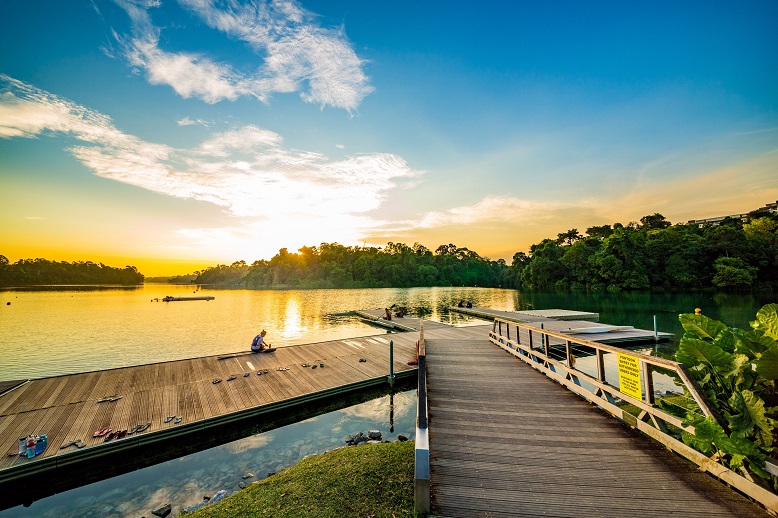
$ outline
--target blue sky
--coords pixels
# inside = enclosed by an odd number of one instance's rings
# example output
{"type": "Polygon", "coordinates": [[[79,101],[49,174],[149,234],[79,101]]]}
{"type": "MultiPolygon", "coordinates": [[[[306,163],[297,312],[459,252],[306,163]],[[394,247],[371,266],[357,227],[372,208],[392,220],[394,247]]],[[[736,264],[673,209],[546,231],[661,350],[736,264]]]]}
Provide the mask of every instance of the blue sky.
{"type": "Polygon", "coordinates": [[[455,242],[496,260],[570,228],[629,221],[658,211],[675,222],[754,209],[778,198],[778,5],[774,2],[496,2],[347,2],[63,1],[4,1],[0,27],[0,180],[0,244],[8,258],[104,259],[107,264],[137,264],[145,274],[178,273],[211,264],[271,257],[279,249],[329,242],[382,245],[389,241],[419,242],[431,248],[455,242]]]}

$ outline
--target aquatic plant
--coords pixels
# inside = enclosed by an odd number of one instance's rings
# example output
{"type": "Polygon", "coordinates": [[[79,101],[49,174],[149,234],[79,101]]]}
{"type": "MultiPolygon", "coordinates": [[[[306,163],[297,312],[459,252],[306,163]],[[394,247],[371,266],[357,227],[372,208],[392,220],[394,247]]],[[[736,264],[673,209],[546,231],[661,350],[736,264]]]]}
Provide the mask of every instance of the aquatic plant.
{"type": "Polygon", "coordinates": [[[769,417],[777,411],[776,380],[778,376],[778,304],[767,304],[759,310],[749,330],[733,328],[703,315],[683,314],[678,317],[685,331],[678,348],[676,359],[686,365],[717,412],[717,416],[704,418],[698,414],[688,413],[683,426],[694,426],[695,434],[684,432],[682,437],[684,442],[705,454],[728,464],[731,469],[743,471],[747,468],[752,473],[775,484],[776,480],[765,469],[765,460],[773,450],[777,421],[769,417]]]}

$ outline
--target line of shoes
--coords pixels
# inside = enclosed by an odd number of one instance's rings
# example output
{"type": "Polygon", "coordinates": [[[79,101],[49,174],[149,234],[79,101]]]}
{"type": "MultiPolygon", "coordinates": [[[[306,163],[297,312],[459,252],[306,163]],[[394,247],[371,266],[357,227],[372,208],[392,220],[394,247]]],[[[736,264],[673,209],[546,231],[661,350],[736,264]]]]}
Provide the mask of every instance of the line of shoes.
{"type": "MultiPolygon", "coordinates": [[[[232,381],[238,378],[238,375],[231,375],[225,380],[228,381],[232,381]]],[[[262,370],[257,371],[257,375],[268,374],[268,369],[264,369],[262,370]]],[[[217,384],[223,381],[222,380],[221,378],[216,378],[212,380],[212,384],[217,384]]],[[[250,376],[252,374],[249,372],[245,372],[247,373],[243,373],[242,377],[246,378],[250,376]]]]}
{"type": "MultiPolygon", "coordinates": [[[[313,369],[317,369],[317,365],[315,364],[311,364],[307,362],[304,363],[300,365],[305,368],[311,367],[309,368],[313,369]]],[[[324,363],[320,363],[318,366],[318,367],[323,368],[325,367],[324,363]]],[[[284,368],[284,370],[288,370],[288,368],[284,368]]]]}
{"type": "Polygon", "coordinates": [[[277,366],[276,371],[288,371],[289,369],[289,367],[278,367],[277,366]]]}
{"type": "MultiPolygon", "coordinates": [[[[100,429],[94,432],[93,437],[97,438],[101,437],[105,437],[104,442],[120,439],[136,433],[140,433],[146,431],[151,425],[150,421],[149,423],[137,425],[128,430],[121,430],[113,431],[112,427],[100,429]]],[[[62,446],[60,449],[75,445],[79,448],[83,447],[83,442],[79,441],[72,441],[62,446]]]]}
{"type": "Polygon", "coordinates": [[[171,421],[175,420],[173,424],[179,424],[182,420],[182,416],[178,416],[172,415],[174,416],[167,416],[164,421],[164,423],[168,423],[171,421]]]}
{"type": "Polygon", "coordinates": [[[364,358],[360,358],[359,361],[361,363],[366,362],[368,361],[364,358]]]}
{"type": "Polygon", "coordinates": [[[113,395],[115,396],[111,396],[105,397],[97,401],[97,403],[112,402],[116,401],[122,398],[122,396],[118,395],[113,395]]]}

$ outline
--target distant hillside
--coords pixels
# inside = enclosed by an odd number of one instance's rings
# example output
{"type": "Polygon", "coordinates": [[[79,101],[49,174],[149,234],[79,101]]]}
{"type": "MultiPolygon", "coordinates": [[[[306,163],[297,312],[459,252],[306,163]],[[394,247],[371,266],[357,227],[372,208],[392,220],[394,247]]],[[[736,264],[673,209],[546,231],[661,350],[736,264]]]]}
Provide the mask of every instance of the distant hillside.
{"type": "Polygon", "coordinates": [[[197,277],[197,274],[192,274],[172,276],[145,277],[145,284],[167,284],[188,285],[194,283],[197,277]]]}

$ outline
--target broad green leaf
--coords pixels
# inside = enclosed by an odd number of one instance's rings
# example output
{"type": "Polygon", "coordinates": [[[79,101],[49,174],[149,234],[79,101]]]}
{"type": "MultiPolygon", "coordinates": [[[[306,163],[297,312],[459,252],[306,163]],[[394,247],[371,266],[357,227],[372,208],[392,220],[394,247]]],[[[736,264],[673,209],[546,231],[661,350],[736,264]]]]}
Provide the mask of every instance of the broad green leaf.
{"type": "Polygon", "coordinates": [[[669,414],[673,415],[677,417],[686,417],[687,409],[680,406],[667,401],[663,398],[658,400],[658,404],[660,408],[669,414]]]}
{"type": "Polygon", "coordinates": [[[757,313],[757,320],[751,324],[753,328],[763,330],[768,336],[778,340],[778,304],[767,304],[760,309],[757,313]]]}
{"type": "Polygon", "coordinates": [[[774,349],[770,349],[762,353],[761,357],[754,362],[756,366],[756,371],[759,375],[768,380],[774,380],[778,379],[778,350],[774,349]]]}
{"type": "Polygon", "coordinates": [[[746,438],[755,436],[758,444],[770,446],[772,442],[772,435],[773,425],[765,415],[764,401],[752,392],[748,390],[734,392],[728,401],[735,414],[728,416],[728,419],[732,432],[739,434],[746,438]]]}
{"type": "Polygon", "coordinates": [[[679,319],[686,333],[701,339],[713,339],[721,332],[727,328],[723,323],[709,318],[703,315],[685,314],[680,314],[679,319]]]}
{"type": "Polygon", "coordinates": [[[743,461],[747,458],[745,455],[739,454],[733,454],[729,463],[729,468],[735,471],[742,467],[744,463],[743,461]]]}
{"type": "Polygon", "coordinates": [[[731,369],[731,365],[734,360],[734,356],[711,343],[695,338],[684,336],[680,341],[676,357],[678,361],[688,366],[694,366],[701,363],[709,367],[727,371],[731,369]]]}
{"type": "Polygon", "coordinates": [[[727,443],[728,439],[723,429],[711,416],[701,420],[696,420],[694,425],[695,431],[694,435],[685,433],[683,437],[685,443],[691,446],[709,456],[715,453],[722,443],[727,443]]]}
{"type": "MultiPolygon", "coordinates": [[[[731,365],[731,371],[724,373],[729,382],[730,388],[733,390],[741,386],[746,379],[752,380],[754,376],[753,371],[752,361],[748,356],[741,354],[735,354],[734,359],[731,365]]],[[[746,386],[751,386],[750,384],[746,386]]]]}
{"type": "Polygon", "coordinates": [[[731,353],[735,352],[735,347],[739,339],[737,335],[730,329],[725,329],[718,334],[714,339],[713,343],[725,351],[731,353]]]}

